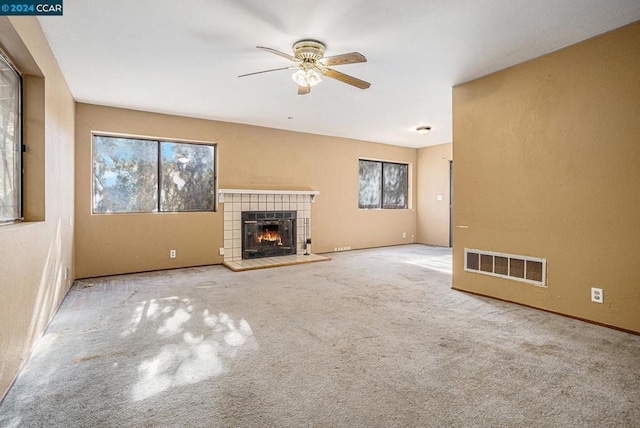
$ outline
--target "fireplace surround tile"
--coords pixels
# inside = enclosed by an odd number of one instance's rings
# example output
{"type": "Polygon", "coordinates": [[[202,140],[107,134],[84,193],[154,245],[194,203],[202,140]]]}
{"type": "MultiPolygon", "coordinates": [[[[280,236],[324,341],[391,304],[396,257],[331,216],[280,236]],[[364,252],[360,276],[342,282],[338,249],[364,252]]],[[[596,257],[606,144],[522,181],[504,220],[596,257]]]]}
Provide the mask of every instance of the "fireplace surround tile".
{"type": "MultiPolygon", "coordinates": [[[[242,259],[242,243],[241,234],[242,222],[241,217],[243,211],[296,211],[297,223],[297,231],[296,247],[298,255],[303,255],[305,251],[305,240],[311,237],[311,228],[310,224],[312,200],[320,193],[316,191],[285,191],[275,190],[271,191],[238,189],[220,189],[219,194],[219,202],[224,205],[224,228],[223,232],[224,238],[224,260],[225,264],[231,263],[248,262],[242,259]]],[[[279,265],[278,259],[287,256],[251,259],[251,261],[266,259],[276,259],[275,261],[267,260],[257,265],[279,265]]]]}

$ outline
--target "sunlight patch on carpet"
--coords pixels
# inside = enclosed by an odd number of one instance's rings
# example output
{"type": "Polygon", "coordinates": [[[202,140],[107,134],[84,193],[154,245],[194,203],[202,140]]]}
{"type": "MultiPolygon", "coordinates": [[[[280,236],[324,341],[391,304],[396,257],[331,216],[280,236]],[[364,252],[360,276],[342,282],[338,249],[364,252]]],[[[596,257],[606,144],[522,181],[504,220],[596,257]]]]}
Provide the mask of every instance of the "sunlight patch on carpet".
{"type": "Polygon", "coordinates": [[[448,254],[446,255],[430,257],[421,257],[405,260],[405,264],[406,263],[425,268],[436,271],[442,273],[448,274],[452,274],[452,255],[448,254]]]}
{"type": "Polygon", "coordinates": [[[146,327],[153,328],[159,338],[159,352],[152,357],[144,359],[138,366],[138,378],[131,390],[132,401],[140,401],[154,396],[168,390],[173,387],[197,383],[220,375],[226,372],[232,359],[258,347],[249,323],[243,317],[236,322],[226,313],[213,314],[207,309],[196,311],[190,299],[181,299],[174,297],[141,302],[134,310],[130,323],[121,334],[121,338],[128,336],[146,327]]]}

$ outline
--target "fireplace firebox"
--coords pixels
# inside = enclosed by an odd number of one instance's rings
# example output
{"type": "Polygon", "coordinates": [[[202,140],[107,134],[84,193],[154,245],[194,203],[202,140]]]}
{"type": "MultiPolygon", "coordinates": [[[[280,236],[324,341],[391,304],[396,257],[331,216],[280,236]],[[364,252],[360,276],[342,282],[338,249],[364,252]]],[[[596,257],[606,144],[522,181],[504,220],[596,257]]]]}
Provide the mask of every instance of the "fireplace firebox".
{"type": "Polygon", "coordinates": [[[297,253],[296,234],[296,211],[247,211],[242,213],[242,259],[250,259],[295,254],[297,253]]]}

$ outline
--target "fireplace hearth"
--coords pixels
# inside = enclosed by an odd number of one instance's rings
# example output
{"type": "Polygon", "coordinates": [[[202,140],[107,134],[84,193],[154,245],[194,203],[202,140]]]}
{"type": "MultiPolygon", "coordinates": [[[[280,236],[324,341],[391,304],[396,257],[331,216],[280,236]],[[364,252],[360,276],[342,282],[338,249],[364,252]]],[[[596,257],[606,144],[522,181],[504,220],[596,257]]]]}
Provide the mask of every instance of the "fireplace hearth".
{"type": "Polygon", "coordinates": [[[296,254],[297,250],[296,243],[296,211],[242,211],[242,259],[251,259],[296,254]]]}

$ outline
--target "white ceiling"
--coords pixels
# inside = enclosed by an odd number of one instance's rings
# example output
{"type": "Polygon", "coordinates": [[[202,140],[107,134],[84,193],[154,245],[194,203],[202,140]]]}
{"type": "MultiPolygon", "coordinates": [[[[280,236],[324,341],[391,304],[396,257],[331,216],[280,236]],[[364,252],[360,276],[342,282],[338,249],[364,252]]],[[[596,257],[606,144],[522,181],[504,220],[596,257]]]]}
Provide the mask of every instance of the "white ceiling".
{"type": "Polygon", "coordinates": [[[452,141],[452,116],[451,87],[561,48],[640,19],[640,0],[328,0],[322,1],[296,0],[108,0],[65,0],[63,17],[43,17],[39,19],[75,99],[82,102],[256,125],[326,135],[345,137],[411,147],[421,147],[452,141]],[[287,70],[237,79],[237,75],[290,65],[286,59],[255,48],[258,44],[289,53],[294,42],[304,38],[318,39],[327,45],[327,56],[356,51],[366,56],[369,62],[335,67],[339,70],[372,83],[371,88],[363,90],[326,78],[307,95],[299,96],[287,70]],[[414,132],[417,125],[431,125],[432,131],[425,137],[414,132]]]}

